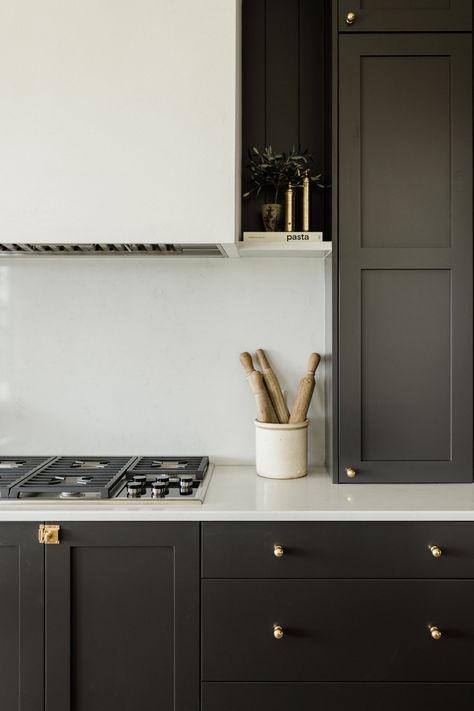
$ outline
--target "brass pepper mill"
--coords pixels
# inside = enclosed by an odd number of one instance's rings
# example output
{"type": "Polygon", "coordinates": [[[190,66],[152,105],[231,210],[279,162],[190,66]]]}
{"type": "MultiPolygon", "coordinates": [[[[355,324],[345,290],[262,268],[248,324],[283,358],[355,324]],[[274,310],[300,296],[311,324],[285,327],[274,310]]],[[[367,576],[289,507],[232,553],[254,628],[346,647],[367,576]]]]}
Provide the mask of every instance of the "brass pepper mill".
{"type": "Polygon", "coordinates": [[[310,220],[310,180],[307,170],[302,182],[302,232],[308,232],[310,228],[309,222],[310,220]]]}
{"type": "Polygon", "coordinates": [[[285,230],[289,232],[293,231],[294,227],[294,198],[295,192],[290,181],[288,188],[285,193],[285,230]]]}

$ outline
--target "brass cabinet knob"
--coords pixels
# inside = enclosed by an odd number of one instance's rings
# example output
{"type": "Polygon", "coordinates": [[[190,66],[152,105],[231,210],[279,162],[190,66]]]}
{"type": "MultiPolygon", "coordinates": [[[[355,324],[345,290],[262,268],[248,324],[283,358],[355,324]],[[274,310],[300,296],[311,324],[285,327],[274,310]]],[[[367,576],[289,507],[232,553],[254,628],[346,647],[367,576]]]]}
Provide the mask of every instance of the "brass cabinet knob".
{"type": "Polygon", "coordinates": [[[441,557],[442,553],[442,549],[436,545],[429,545],[428,547],[433,557],[437,558],[441,557]]]}
{"type": "Polygon", "coordinates": [[[346,14],[345,20],[347,25],[351,25],[355,22],[356,18],[356,14],[355,13],[351,11],[346,14]]]}
{"type": "Polygon", "coordinates": [[[345,470],[347,477],[353,479],[351,478],[355,478],[356,474],[356,470],[354,468],[350,467],[346,467],[345,470]]]}
{"type": "Polygon", "coordinates": [[[278,558],[279,558],[283,557],[284,553],[284,548],[280,545],[274,545],[274,556],[278,558]]]}
{"type": "Polygon", "coordinates": [[[433,625],[429,625],[429,631],[432,638],[437,641],[441,639],[442,635],[442,634],[441,630],[437,627],[433,625]]]}
{"type": "Polygon", "coordinates": [[[274,625],[273,628],[273,635],[276,640],[280,640],[283,638],[284,634],[283,628],[279,625],[274,625]]]}

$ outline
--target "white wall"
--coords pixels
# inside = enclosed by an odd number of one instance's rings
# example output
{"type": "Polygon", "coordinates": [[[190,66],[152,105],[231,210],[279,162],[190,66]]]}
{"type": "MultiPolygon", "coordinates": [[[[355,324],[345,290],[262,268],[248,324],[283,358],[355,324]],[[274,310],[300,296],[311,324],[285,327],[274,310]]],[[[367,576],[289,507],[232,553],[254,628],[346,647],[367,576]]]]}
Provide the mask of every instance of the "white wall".
{"type": "MultiPolygon", "coordinates": [[[[253,403],[238,356],[241,351],[265,348],[291,403],[311,351],[324,352],[324,296],[322,259],[198,259],[22,258],[0,260],[0,454],[127,454],[208,454],[218,463],[250,463],[254,460],[253,403]]],[[[324,461],[322,369],[310,412],[310,462],[319,463],[324,461]]]]}

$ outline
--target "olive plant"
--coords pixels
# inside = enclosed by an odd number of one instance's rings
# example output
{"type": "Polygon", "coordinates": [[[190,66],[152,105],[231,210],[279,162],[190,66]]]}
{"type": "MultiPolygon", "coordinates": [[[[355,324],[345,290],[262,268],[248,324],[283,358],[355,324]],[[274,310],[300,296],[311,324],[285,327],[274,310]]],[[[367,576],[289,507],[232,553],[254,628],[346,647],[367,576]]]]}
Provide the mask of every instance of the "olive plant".
{"type": "MultiPolygon", "coordinates": [[[[307,149],[299,154],[294,146],[289,152],[274,153],[272,147],[268,146],[260,152],[255,146],[248,151],[250,161],[248,165],[249,175],[254,185],[252,189],[244,193],[243,197],[247,197],[254,193],[258,196],[263,189],[272,188],[274,197],[273,202],[278,204],[278,198],[281,191],[287,188],[290,182],[295,188],[301,185],[303,179],[309,170],[309,165],[313,157],[308,153],[307,149]]],[[[317,183],[321,176],[308,176],[313,183],[317,183]]]]}

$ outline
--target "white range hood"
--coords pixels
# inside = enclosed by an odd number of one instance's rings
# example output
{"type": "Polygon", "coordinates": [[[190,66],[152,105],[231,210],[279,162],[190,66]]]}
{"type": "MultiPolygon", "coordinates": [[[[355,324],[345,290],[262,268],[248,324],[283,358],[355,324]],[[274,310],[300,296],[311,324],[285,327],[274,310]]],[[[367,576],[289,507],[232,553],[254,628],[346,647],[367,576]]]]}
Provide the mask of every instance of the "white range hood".
{"type": "Polygon", "coordinates": [[[238,73],[237,68],[240,4],[237,0],[191,0],[118,2],[111,0],[4,0],[0,9],[0,254],[110,254],[184,256],[235,254],[237,170],[238,73]]]}

